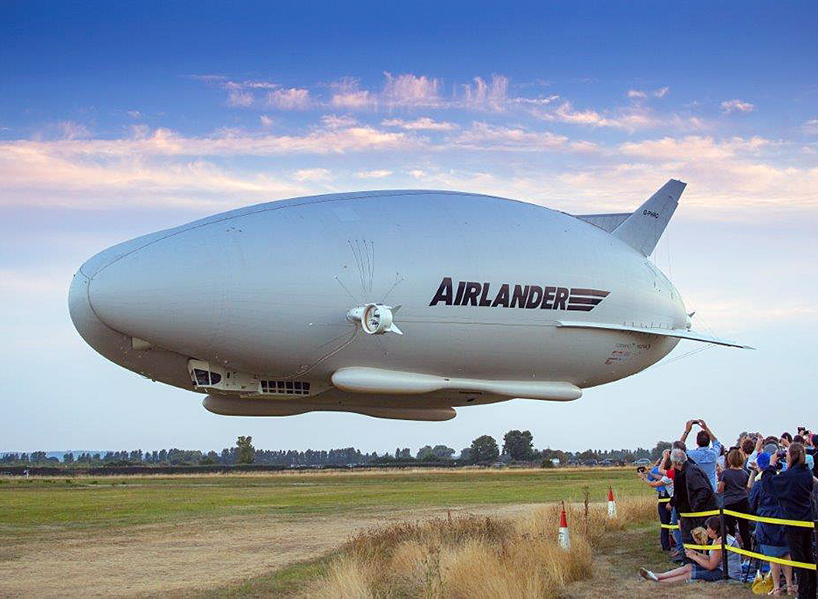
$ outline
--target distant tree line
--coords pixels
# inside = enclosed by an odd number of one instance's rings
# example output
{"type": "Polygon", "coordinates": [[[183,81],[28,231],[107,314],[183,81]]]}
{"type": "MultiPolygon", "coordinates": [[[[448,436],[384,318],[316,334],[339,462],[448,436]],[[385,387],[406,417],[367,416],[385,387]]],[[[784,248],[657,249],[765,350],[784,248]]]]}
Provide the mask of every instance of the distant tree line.
{"type": "Polygon", "coordinates": [[[5,453],[0,456],[0,465],[17,466],[50,466],[67,465],[82,467],[145,465],[155,466],[260,464],[293,467],[345,466],[452,462],[458,464],[525,463],[540,463],[545,466],[572,464],[607,463],[631,463],[642,458],[656,460],[671,443],[659,441],[653,449],[587,450],[580,452],[568,452],[557,449],[535,449],[531,431],[510,430],[504,435],[501,447],[491,435],[483,435],[475,438],[470,445],[459,452],[445,445],[422,446],[414,456],[409,448],[396,448],[393,454],[364,453],[354,447],[326,450],[263,450],[254,448],[251,437],[239,437],[235,446],[217,451],[183,450],[175,448],[150,451],[135,450],[123,451],[65,453],[62,461],[42,451],[27,453],[5,453]]]}

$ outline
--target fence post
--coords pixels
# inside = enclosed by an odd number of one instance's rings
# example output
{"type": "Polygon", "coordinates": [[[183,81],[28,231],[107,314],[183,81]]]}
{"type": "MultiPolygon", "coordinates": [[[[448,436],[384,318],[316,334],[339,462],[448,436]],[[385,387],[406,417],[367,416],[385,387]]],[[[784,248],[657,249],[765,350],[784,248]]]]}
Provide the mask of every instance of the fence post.
{"type": "Polygon", "coordinates": [[[721,533],[721,541],[723,580],[729,580],[728,565],[728,557],[726,547],[726,538],[727,534],[723,506],[719,506],[719,513],[721,533]]]}

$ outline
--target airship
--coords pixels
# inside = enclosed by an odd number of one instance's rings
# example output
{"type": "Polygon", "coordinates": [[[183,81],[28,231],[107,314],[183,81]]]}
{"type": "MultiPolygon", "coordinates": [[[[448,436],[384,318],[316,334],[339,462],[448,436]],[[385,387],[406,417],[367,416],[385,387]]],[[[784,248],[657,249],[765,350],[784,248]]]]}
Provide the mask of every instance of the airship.
{"type": "Polygon", "coordinates": [[[649,258],[673,214],[686,183],[671,179],[632,213],[573,215],[525,202],[474,193],[420,190],[365,191],[296,198],[243,207],[121,243],[92,256],[75,274],[69,290],[69,313],[80,336],[105,358],[144,377],[206,396],[202,405],[212,413],[241,416],[285,416],[324,411],[351,412],[381,418],[438,421],[454,418],[457,408],[518,399],[576,401],[584,390],[640,373],[670,353],[681,339],[740,348],[748,346],[695,331],[679,292],[649,258]]]}

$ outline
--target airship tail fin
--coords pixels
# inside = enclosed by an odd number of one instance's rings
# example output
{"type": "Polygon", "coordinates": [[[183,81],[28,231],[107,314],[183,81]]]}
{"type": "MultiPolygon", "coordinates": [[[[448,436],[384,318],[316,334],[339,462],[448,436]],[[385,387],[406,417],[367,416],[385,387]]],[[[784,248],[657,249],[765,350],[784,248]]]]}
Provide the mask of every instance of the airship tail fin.
{"type": "Polygon", "coordinates": [[[656,192],[650,198],[613,230],[612,234],[644,255],[649,256],[653,251],[665,229],[677,206],[680,197],[687,184],[677,180],[671,179],[656,192]]]}

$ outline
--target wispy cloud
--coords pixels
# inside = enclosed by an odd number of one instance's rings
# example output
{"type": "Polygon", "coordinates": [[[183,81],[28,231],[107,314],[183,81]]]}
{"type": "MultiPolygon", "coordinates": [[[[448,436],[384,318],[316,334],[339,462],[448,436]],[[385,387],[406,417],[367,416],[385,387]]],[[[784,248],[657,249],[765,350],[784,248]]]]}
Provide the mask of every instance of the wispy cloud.
{"type": "Polygon", "coordinates": [[[421,117],[413,120],[391,119],[382,120],[381,125],[389,127],[397,127],[406,130],[450,131],[455,130],[458,126],[453,123],[444,121],[436,121],[429,117],[421,117]]]}
{"type": "Polygon", "coordinates": [[[268,92],[266,99],[266,106],[281,110],[304,110],[310,108],[313,102],[309,90],[301,88],[289,88],[285,89],[278,89],[268,92]]]}
{"type": "Polygon", "coordinates": [[[813,118],[815,119],[810,119],[805,122],[802,128],[805,133],[810,134],[818,134],[818,118],[813,118]]]}
{"type": "Polygon", "coordinates": [[[295,180],[300,182],[325,181],[331,178],[332,174],[328,169],[320,168],[308,168],[306,169],[300,169],[293,173],[293,177],[295,180]]]}
{"type": "Polygon", "coordinates": [[[506,109],[508,98],[509,80],[507,77],[499,75],[493,75],[490,83],[486,83],[481,77],[475,77],[472,84],[462,85],[462,91],[463,99],[466,106],[471,109],[484,110],[488,110],[500,112],[506,109]]]}
{"type": "Polygon", "coordinates": [[[669,93],[670,89],[668,86],[665,86],[649,92],[641,90],[635,89],[631,89],[627,91],[627,96],[632,99],[645,99],[649,97],[658,98],[663,98],[669,93]]]}
{"type": "Polygon", "coordinates": [[[570,101],[564,101],[554,109],[544,110],[535,110],[531,113],[540,119],[548,121],[554,121],[595,128],[603,127],[621,129],[631,132],[655,126],[660,123],[648,108],[637,104],[617,111],[611,114],[605,114],[593,109],[576,109],[570,101]]]}
{"type": "Polygon", "coordinates": [[[443,103],[440,95],[442,84],[440,80],[423,75],[405,74],[394,76],[390,72],[385,72],[386,81],[382,94],[385,104],[390,107],[437,107],[443,103]]]}
{"type": "Polygon", "coordinates": [[[375,95],[364,89],[360,89],[358,80],[350,78],[345,78],[332,84],[331,87],[333,91],[330,104],[334,108],[341,108],[354,110],[358,110],[372,108],[378,104],[375,95]]]}
{"type": "Polygon", "coordinates": [[[356,172],[355,177],[363,179],[379,179],[387,177],[394,173],[390,170],[381,169],[383,170],[376,170],[360,171],[356,172]]]}
{"type": "Polygon", "coordinates": [[[721,104],[722,111],[726,114],[735,112],[746,113],[752,112],[755,108],[754,104],[737,99],[723,101],[721,104]]]}
{"type": "Polygon", "coordinates": [[[509,127],[497,126],[482,122],[474,122],[470,128],[461,132],[449,140],[453,145],[462,148],[482,150],[507,150],[531,152],[536,151],[560,149],[567,148],[569,139],[565,136],[557,135],[547,131],[533,132],[520,127],[509,127]]]}

